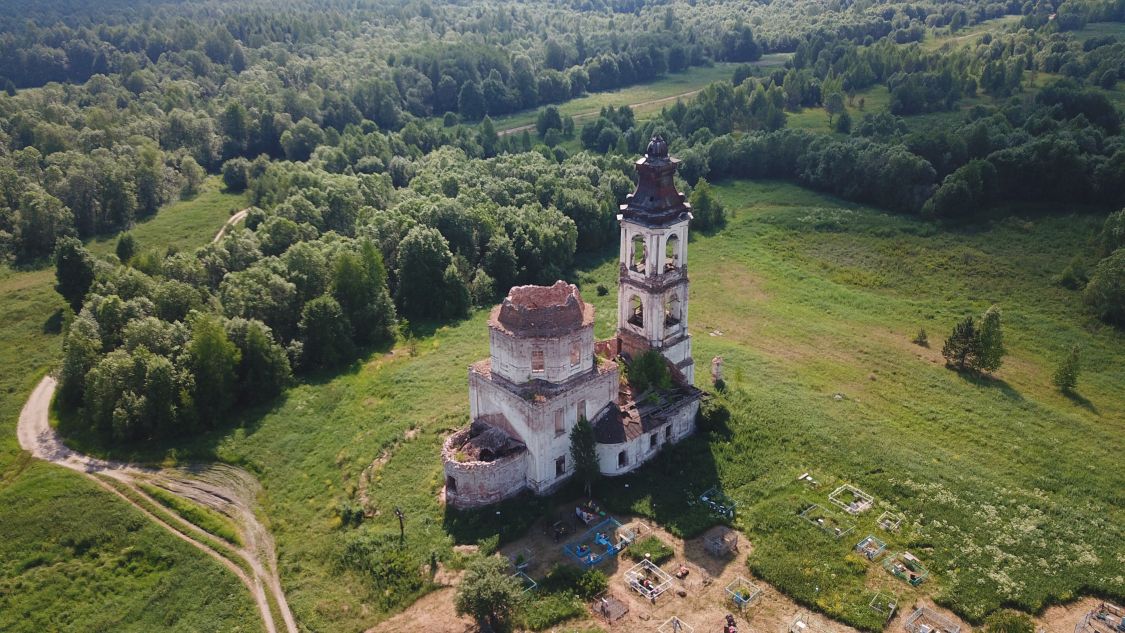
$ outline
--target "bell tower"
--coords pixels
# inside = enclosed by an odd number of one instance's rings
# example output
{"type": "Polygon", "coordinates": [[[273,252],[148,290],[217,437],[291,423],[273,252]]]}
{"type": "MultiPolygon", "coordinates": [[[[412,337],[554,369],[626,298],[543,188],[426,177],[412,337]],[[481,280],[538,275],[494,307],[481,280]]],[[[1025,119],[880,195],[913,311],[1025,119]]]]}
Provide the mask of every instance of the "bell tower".
{"type": "Polygon", "coordinates": [[[651,349],[657,350],[682,372],[689,384],[693,382],[694,368],[691,352],[691,337],[687,330],[688,302],[687,248],[690,206],[675,186],[674,175],[680,161],[669,156],[667,141],[656,135],[650,142],[644,156],[635,163],[638,179],[637,188],[620,208],[620,261],[618,307],[618,333],[624,349],[629,352],[651,349]]]}

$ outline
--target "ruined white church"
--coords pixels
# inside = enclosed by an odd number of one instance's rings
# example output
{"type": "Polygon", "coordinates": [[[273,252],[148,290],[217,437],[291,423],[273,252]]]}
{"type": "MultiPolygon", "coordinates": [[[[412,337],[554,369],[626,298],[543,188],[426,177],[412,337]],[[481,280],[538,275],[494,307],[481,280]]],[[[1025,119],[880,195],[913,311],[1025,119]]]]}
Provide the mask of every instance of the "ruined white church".
{"type": "Polygon", "coordinates": [[[620,210],[620,263],[616,336],[603,342],[593,339],[594,308],[583,301],[576,286],[559,281],[552,286],[516,286],[489,317],[490,357],[469,367],[470,425],[452,434],[443,445],[445,498],[453,507],[468,508],[490,504],[528,490],[536,494],[548,494],[574,473],[570,452],[570,431],[583,416],[593,424],[601,473],[611,476],[629,472],[656,455],[667,444],[675,443],[693,433],[702,393],[692,385],[695,373],[687,327],[689,286],[686,261],[690,207],[675,187],[674,177],[679,161],[669,156],[666,141],[656,136],[636,164],[639,185],[620,210]],[[621,364],[648,350],[657,351],[666,359],[673,387],[636,395],[620,375],[621,364]]]}

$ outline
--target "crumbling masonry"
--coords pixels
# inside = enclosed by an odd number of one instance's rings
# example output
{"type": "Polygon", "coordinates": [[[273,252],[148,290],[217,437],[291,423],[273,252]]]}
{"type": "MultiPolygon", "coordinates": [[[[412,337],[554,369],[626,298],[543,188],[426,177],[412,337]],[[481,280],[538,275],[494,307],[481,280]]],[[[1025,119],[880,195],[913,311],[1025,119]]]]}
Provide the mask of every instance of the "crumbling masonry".
{"type": "Polygon", "coordinates": [[[666,141],[656,136],[636,164],[639,184],[619,213],[621,237],[617,335],[606,341],[593,340],[594,309],[583,301],[576,286],[560,281],[551,286],[516,286],[489,317],[490,357],[469,367],[470,425],[447,438],[443,447],[446,501],[457,508],[487,505],[529,490],[536,494],[548,494],[572,475],[569,432],[582,417],[593,423],[601,472],[611,476],[629,472],[657,454],[664,445],[674,443],[693,433],[702,392],[692,386],[694,371],[687,321],[688,282],[686,256],[690,207],[673,183],[679,161],[669,156],[666,141]],[[621,379],[619,365],[647,350],[657,350],[667,361],[673,387],[635,395],[621,379]]]}

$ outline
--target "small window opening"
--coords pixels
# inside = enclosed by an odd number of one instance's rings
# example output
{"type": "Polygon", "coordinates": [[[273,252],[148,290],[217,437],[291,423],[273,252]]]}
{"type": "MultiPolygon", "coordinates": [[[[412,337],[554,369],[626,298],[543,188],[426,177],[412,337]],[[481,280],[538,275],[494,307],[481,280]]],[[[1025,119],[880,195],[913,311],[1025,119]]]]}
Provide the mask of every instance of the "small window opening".
{"type": "Polygon", "coordinates": [[[447,476],[446,483],[446,488],[448,492],[457,492],[457,482],[455,478],[451,476],[447,476]]]}
{"type": "Polygon", "coordinates": [[[588,419],[587,408],[585,400],[580,400],[576,406],[576,419],[588,419]]]}
{"type": "Polygon", "coordinates": [[[561,456],[555,460],[555,469],[556,477],[560,477],[566,474],[566,467],[565,456],[561,456]]]}
{"type": "Polygon", "coordinates": [[[565,423],[562,409],[560,409],[555,411],[554,420],[554,427],[555,437],[559,437],[565,433],[565,423]]]}
{"type": "Polygon", "coordinates": [[[570,354],[570,361],[572,367],[576,366],[580,363],[581,355],[581,347],[578,342],[574,342],[571,347],[570,354]]]}
{"type": "Polygon", "coordinates": [[[543,350],[532,350],[532,372],[541,372],[545,371],[545,358],[543,350]]]}
{"type": "Polygon", "coordinates": [[[673,425],[669,424],[665,427],[665,439],[670,442],[672,438],[672,426],[673,425]]]}
{"type": "Polygon", "coordinates": [[[618,455],[618,460],[617,460],[619,468],[625,468],[628,464],[628,459],[626,451],[621,451],[618,455]]]}
{"type": "Polygon", "coordinates": [[[650,449],[654,449],[657,448],[659,440],[659,434],[655,433],[650,435],[650,449]]]}

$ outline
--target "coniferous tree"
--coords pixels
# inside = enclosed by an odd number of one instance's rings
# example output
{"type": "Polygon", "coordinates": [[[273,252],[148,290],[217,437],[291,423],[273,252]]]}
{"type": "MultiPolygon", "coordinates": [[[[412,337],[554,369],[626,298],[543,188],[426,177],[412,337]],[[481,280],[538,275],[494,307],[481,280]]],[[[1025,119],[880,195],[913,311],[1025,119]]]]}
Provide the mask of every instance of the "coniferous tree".
{"type": "Polygon", "coordinates": [[[1072,393],[1076,387],[1081,368],[1080,355],[1080,349],[1078,345],[1074,343],[1071,347],[1066,357],[1064,357],[1057,367],[1053,375],[1052,380],[1055,386],[1065,393],[1072,393]]]}
{"type": "Polygon", "coordinates": [[[486,157],[491,157],[496,155],[500,140],[491,117],[486,115],[480,125],[479,134],[480,143],[486,157]]]}
{"type": "Polygon", "coordinates": [[[596,441],[593,426],[583,415],[571,430],[570,435],[570,453],[575,469],[575,475],[583,484],[586,496],[591,495],[592,486],[600,474],[600,470],[596,448],[596,441]]]}
{"type": "Polygon", "coordinates": [[[1001,365],[1005,351],[1002,334],[1001,317],[999,307],[994,305],[990,307],[982,317],[979,335],[980,340],[979,347],[979,355],[974,366],[976,370],[991,372],[996,371],[1001,365]]]}
{"type": "Polygon", "coordinates": [[[942,354],[948,364],[954,365],[959,371],[973,366],[980,354],[980,340],[975,322],[971,314],[956,325],[950,336],[945,340],[942,350],[942,354]]]}
{"type": "Polygon", "coordinates": [[[136,253],[137,248],[135,239],[131,233],[127,232],[119,236],[115,249],[115,254],[122,263],[128,263],[136,253]]]}
{"type": "Polygon", "coordinates": [[[59,240],[55,253],[56,276],[57,282],[55,289],[68,303],[76,313],[80,310],[85,296],[94,280],[94,260],[78,239],[69,237],[59,240]]]}

